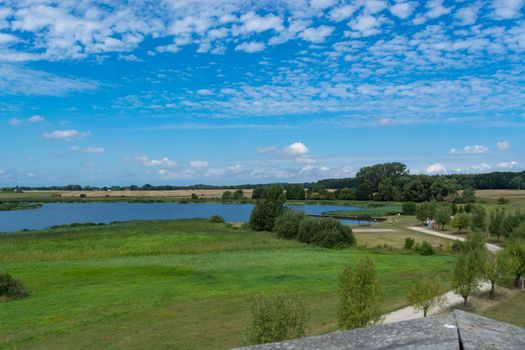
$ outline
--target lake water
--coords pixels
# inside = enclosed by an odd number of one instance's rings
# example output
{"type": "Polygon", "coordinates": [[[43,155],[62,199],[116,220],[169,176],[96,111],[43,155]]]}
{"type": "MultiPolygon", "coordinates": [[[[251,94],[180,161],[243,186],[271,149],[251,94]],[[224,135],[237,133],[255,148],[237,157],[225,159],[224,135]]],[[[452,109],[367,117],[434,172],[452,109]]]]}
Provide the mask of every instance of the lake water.
{"type": "MultiPolygon", "coordinates": [[[[135,203],[113,202],[111,203],[44,203],[40,209],[9,211],[0,211],[0,232],[11,232],[26,229],[44,229],[54,225],[91,222],[96,223],[108,223],[116,221],[143,220],[159,220],[193,218],[208,218],[215,214],[221,215],[226,221],[237,222],[247,221],[254,206],[253,204],[192,203],[185,204],[177,203],[135,203]]],[[[301,206],[291,205],[290,207],[308,214],[320,214],[328,211],[362,209],[348,206],[318,205],[305,205],[301,206]]],[[[352,224],[357,222],[350,220],[341,220],[346,224],[352,224]]]]}

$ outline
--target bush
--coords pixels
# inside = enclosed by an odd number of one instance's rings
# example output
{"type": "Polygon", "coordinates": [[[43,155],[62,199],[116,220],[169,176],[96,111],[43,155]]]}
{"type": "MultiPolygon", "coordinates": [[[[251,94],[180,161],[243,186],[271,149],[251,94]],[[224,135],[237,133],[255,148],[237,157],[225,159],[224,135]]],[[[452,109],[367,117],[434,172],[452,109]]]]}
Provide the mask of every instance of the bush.
{"type": "Polygon", "coordinates": [[[278,237],[288,239],[297,239],[298,235],[299,226],[302,220],[306,219],[306,215],[302,212],[290,209],[287,209],[281,214],[276,218],[274,226],[273,231],[276,232],[278,237]]]}
{"type": "Polygon", "coordinates": [[[253,318],[247,332],[247,344],[259,344],[280,341],[297,338],[304,336],[306,319],[306,310],[303,303],[295,297],[278,295],[273,297],[259,296],[255,302],[252,311],[253,318]]]}
{"type": "Polygon", "coordinates": [[[435,254],[435,250],[434,249],[430,243],[426,241],[423,241],[419,248],[419,253],[424,256],[434,255],[435,254]]]}
{"type": "Polygon", "coordinates": [[[250,225],[253,230],[260,231],[270,231],[274,228],[275,219],[283,212],[284,208],[285,197],[283,188],[279,185],[273,185],[264,189],[253,210],[250,216],[250,225]]]}
{"type": "Polygon", "coordinates": [[[413,202],[404,202],[402,205],[402,211],[404,215],[415,215],[416,213],[416,204],[413,202]]]}
{"type": "Polygon", "coordinates": [[[352,232],[351,228],[342,224],[340,221],[328,218],[305,218],[300,222],[297,236],[298,240],[304,243],[309,243],[323,247],[330,248],[338,246],[351,245],[355,243],[355,239],[352,232]]]}
{"type": "Polygon", "coordinates": [[[223,217],[219,215],[215,214],[210,217],[209,222],[214,223],[224,223],[225,221],[223,217]]]}
{"type": "Polygon", "coordinates": [[[360,261],[355,269],[349,267],[345,268],[339,277],[339,303],[337,309],[337,318],[338,326],[343,329],[348,329],[362,327],[379,322],[382,314],[381,306],[382,300],[382,292],[381,287],[376,275],[373,263],[369,258],[365,258],[360,261]]]}
{"type": "Polygon", "coordinates": [[[415,243],[415,239],[411,238],[412,237],[407,237],[406,239],[405,237],[404,249],[410,250],[411,249],[412,249],[415,243]]]}
{"type": "Polygon", "coordinates": [[[9,273],[0,273],[0,297],[4,296],[8,299],[18,299],[26,297],[30,295],[29,291],[26,289],[21,281],[12,277],[9,273]]]}
{"type": "Polygon", "coordinates": [[[508,204],[509,202],[509,200],[507,198],[501,197],[499,198],[498,199],[498,204],[508,204]]]}

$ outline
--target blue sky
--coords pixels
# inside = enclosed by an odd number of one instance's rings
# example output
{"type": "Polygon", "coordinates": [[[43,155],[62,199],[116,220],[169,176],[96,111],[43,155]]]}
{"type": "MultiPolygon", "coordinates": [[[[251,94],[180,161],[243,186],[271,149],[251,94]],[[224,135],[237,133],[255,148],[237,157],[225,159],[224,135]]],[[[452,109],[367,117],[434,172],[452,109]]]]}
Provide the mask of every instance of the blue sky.
{"type": "Polygon", "coordinates": [[[0,186],[67,184],[99,185],[122,184],[231,184],[281,181],[292,182],[351,176],[362,166],[388,161],[404,161],[413,173],[485,172],[499,170],[523,170],[525,163],[525,0],[461,1],[342,1],[334,0],[250,1],[226,0],[88,1],[0,0],[0,186]]]}

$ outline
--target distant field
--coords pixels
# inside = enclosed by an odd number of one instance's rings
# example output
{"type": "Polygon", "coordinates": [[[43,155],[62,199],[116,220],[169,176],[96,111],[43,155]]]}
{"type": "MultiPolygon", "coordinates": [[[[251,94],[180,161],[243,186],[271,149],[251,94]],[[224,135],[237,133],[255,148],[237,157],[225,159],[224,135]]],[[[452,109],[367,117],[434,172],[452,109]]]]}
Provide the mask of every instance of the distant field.
{"type": "Polygon", "coordinates": [[[480,198],[481,199],[497,199],[501,197],[510,198],[521,198],[519,197],[525,198],[525,189],[523,190],[477,190],[476,193],[476,197],[480,198]]]}
{"type": "Polygon", "coordinates": [[[279,239],[270,233],[259,233],[234,229],[222,224],[211,224],[203,220],[181,220],[175,221],[129,222],[102,226],[66,227],[38,232],[0,235],[0,270],[6,270],[23,279],[33,294],[29,299],[0,303],[0,349],[91,349],[95,348],[156,349],[224,349],[242,345],[243,332],[249,320],[252,301],[257,294],[271,292],[297,293],[304,299],[309,309],[308,335],[335,330],[336,278],[344,265],[353,264],[366,255],[373,260],[384,288],[385,298],[383,308],[385,312],[405,306],[407,288],[413,279],[424,274],[447,278],[453,267],[454,258],[450,256],[424,256],[396,254],[375,254],[359,249],[328,250],[279,239]]]}
{"type": "MultiPolygon", "coordinates": [[[[50,201],[73,200],[119,200],[123,199],[128,200],[150,200],[169,201],[186,199],[190,199],[192,194],[196,194],[199,199],[210,199],[221,198],[223,192],[228,191],[234,192],[238,189],[233,188],[220,190],[214,189],[194,190],[150,191],[26,191],[22,193],[0,193],[0,200],[15,200],[50,201]],[[86,196],[81,199],[81,194],[86,196]]],[[[251,198],[253,189],[243,189],[245,198],[251,198]]]]}

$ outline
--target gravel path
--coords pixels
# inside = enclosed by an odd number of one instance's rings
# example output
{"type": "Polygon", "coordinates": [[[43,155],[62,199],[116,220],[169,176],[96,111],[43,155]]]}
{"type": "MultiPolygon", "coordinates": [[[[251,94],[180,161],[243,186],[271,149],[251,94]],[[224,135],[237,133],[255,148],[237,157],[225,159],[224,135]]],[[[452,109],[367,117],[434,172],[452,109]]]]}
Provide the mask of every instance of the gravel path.
{"type": "MultiPolygon", "coordinates": [[[[420,318],[423,317],[423,313],[410,306],[385,315],[384,318],[383,323],[391,323],[420,318]]],[[[422,233],[453,240],[465,241],[464,238],[448,234],[438,232],[428,229],[420,227],[407,227],[408,229],[422,233]]],[[[459,304],[463,302],[462,298],[451,291],[444,294],[446,299],[445,308],[448,308],[459,304]]],[[[487,243],[486,245],[487,249],[493,253],[501,249],[501,247],[487,243]]],[[[481,283],[480,287],[481,293],[490,290],[490,283],[481,283]]],[[[428,313],[433,314],[440,312],[442,310],[432,310],[428,313]]]]}

